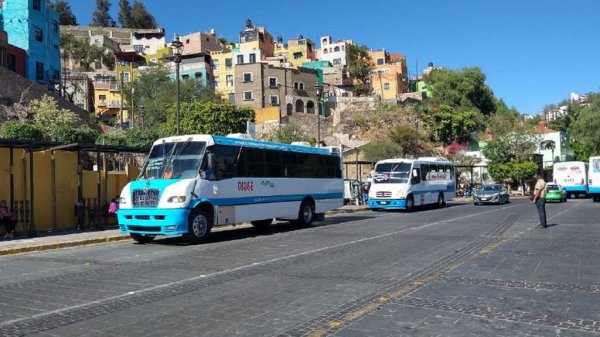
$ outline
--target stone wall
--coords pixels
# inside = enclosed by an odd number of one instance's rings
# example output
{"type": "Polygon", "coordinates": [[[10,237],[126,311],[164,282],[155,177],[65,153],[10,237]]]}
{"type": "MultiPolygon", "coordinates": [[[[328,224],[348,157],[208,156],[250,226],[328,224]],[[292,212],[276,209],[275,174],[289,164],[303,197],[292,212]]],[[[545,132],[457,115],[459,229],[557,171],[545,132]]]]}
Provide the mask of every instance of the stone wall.
{"type": "Polygon", "coordinates": [[[355,115],[362,115],[371,113],[375,111],[380,102],[378,98],[372,97],[336,97],[328,103],[331,108],[332,127],[335,132],[344,133],[349,133],[348,125],[352,125],[352,122],[355,115]]]}
{"type": "Polygon", "coordinates": [[[85,121],[89,123],[89,115],[87,111],[59,97],[58,96],[58,92],[49,91],[47,85],[31,81],[9,70],[0,67],[0,102],[5,105],[10,105],[21,102],[26,105],[32,100],[41,98],[44,95],[49,95],[53,96],[57,99],[59,107],[61,108],[70,110],[77,114],[85,121]]]}

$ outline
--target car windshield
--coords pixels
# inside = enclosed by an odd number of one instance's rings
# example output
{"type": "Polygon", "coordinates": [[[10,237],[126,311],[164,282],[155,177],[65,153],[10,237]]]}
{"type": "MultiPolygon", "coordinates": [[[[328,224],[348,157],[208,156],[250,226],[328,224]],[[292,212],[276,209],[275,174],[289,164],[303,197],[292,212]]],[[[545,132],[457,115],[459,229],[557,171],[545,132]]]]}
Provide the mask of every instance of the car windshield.
{"type": "Polygon", "coordinates": [[[548,190],[552,191],[559,190],[560,190],[560,187],[557,185],[548,185],[548,190]]]}
{"type": "Polygon", "coordinates": [[[153,179],[157,178],[166,179],[179,179],[194,178],[198,172],[202,161],[206,144],[203,142],[193,142],[189,140],[185,142],[169,143],[165,142],[153,146],[138,179],[153,179]]]}
{"type": "Polygon", "coordinates": [[[481,191],[486,192],[496,192],[501,191],[502,188],[501,185],[486,185],[481,188],[481,191]]]}
{"type": "Polygon", "coordinates": [[[384,163],[376,165],[374,174],[373,178],[373,182],[378,184],[381,183],[407,183],[410,177],[411,163],[406,163],[401,162],[397,163],[384,163]]]}

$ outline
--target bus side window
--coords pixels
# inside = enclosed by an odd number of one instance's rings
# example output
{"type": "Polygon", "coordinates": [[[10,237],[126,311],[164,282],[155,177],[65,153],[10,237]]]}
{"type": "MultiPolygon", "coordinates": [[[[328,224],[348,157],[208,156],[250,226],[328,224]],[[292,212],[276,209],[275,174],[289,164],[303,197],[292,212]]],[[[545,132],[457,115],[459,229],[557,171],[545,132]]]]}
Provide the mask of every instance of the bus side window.
{"type": "Polygon", "coordinates": [[[429,170],[429,165],[427,164],[421,164],[421,180],[423,181],[427,181],[428,179],[427,174],[428,176],[429,170]]]}
{"type": "Polygon", "coordinates": [[[421,170],[418,168],[413,168],[411,178],[411,184],[416,185],[414,184],[419,184],[421,181],[421,170]]]}

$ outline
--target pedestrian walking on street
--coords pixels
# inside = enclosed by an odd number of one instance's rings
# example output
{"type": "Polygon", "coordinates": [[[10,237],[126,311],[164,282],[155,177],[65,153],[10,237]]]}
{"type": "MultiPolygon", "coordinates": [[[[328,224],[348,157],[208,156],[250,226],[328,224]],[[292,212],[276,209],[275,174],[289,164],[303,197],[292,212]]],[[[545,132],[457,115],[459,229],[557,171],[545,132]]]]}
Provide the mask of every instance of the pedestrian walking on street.
{"type": "Polygon", "coordinates": [[[547,189],[547,185],[543,178],[537,174],[533,177],[536,181],[533,193],[533,198],[532,200],[536,205],[539,217],[539,222],[540,222],[538,227],[543,228],[547,228],[545,204],[546,203],[545,198],[547,189]]]}

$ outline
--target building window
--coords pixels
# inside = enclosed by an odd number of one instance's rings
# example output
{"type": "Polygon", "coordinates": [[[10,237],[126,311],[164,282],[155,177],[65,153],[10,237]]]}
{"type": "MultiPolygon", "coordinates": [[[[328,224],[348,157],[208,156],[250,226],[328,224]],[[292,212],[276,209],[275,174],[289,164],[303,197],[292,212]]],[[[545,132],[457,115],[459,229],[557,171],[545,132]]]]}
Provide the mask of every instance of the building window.
{"type": "Polygon", "coordinates": [[[328,52],[329,51],[325,48],[323,51],[324,54],[327,54],[328,52]]]}
{"type": "Polygon", "coordinates": [[[341,47],[342,52],[343,51],[345,50],[345,46],[343,44],[341,47]]]}
{"type": "Polygon", "coordinates": [[[39,11],[41,10],[41,1],[39,0],[33,0],[32,5],[33,9],[39,11]]]}
{"type": "Polygon", "coordinates": [[[293,56],[295,60],[301,59],[303,57],[303,53],[301,52],[297,52],[293,53],[293,56]]]}
{"type": "Polygon", "coordinates": [[[233,79],[233,75],[226,75],[226,86],[229,87],[233,87],[234,80],[233,79]]]}
{"type": "Polygon", "coordinates": [[[339,52],[340,51],[340,47],[339,46],[335,46],[337,47],[334,47],[334,52],[339,52]]]}
{"type": "Polygon", "coordinates": [[[250,91],[245,91],[244,94],[244,100],[246,101],[254,99],[252,97],[252,92],[250,91]]]}
{"type": "Polygon", "coordinates": [[[10,70],[14,72],[16,72],[16,56],[13,54],[7,53],[7,62],[6,67],[10,70]]]}
{"type": "Polygon", "coordinates": [[[43,42],[43,33],[42,29],[38,28],[36,28],[35,31],[35,40],[39,42],[43,42]]]}
{"type": "Polygon", "coordinates": [[[183,75],[182,76],[183,81],[184,80],[188,80],[189,78],[189,74],[185,74],[183,75]]]}
{"type": "Polygon", "coordinates": [[[54,33],[58,33],[59,31],[59,26],[57,21],[56,20],[52,20],[52,29],[54,33]]]}
{"type": "Polygon", "coordinates": [[[332,63],[333,63],[334,66],[340,65],[341,63],[341,59],[337,58],[339,59],[334,59],[332,63]]]}
{"type": "Polygon", "coordinates": [[[219,87],[220,80],[218,76],[214,76],[213,83],[213,84],[215,88],[219,87]]]}
{"type": "Polygon", "coordinates": [[[293,89],[298,89],[299,87],[299,83],[298,82],[294,82],[293,87],[295,88],[293,89]]]}
{"type": "Polygon", "coordinates": [[[269,77],[269,87],[274,88],[278,87],[277,86],[277,78],[273,77],[269,77]]]}
{"type": "Polygon", "coordinates": [[[249,63],[256,63],[256,54],[252,53],[253,54],[249,54],[249,63]]]}
{"type": "Polygon", "coordinates": [[[99,95],[99,100],[101,101],[105,101],[106,99],[106,95],[99,95]]]}
{"type": "Polygon", "coordinates": [[[275,106],[280,104],[279,103],[278,96],[271,96],[270,95],[271,105],[275,106]]]}
{"type": "Polygon", "coordinates": [[[40,62],[36,62],[36,80],[41,81],[45,80],[44,79],[44,64],[40,62]]]}
{"type": "Polygon", "coordinates": [[[99,60],[95,60],[94,63],[94,67],[97,71],[98,70],[102,68],[102,65],[100,61],[99,60]]]}
{"type": "Polygon", "coordinates": [[[218,71],[219,69],[219,60],[213,60],[212,70],[214,71],[218,71]]]}
{"type": "Polygon", "coordinates": [[[252,79],[252,73],[244,73],[243,76],[243,82],[250,82],[254,81],[252,79]]]}
{"type": "Polygon", "coordinates": [[[226,57],[225,62],[226,69],[231,69],[233,64],[232,60],[231,58],[227,58],[226,57]]]}
{"type": "Polygon", "coordinates": [[[379,65],[383,65],[385,62],[384,58],[377,58],[376,64],[379,65]]]}
{"type": "Polygon", "coordinates": [[[298,86],[299,90],[304,90],[304,83],[300,82],[298,86]]]}
{"type": "Polygon", "coordinates": [[[121,74],[120,78],[122,82],[130,82],[130,73],[128,72],[121,72],[121,74]]]}
{"type": "Polygon", "coordinates": [[[237,64],[243,64],[244,62],[244,55],[237,55],[237,64]]]}
{"type": "Polygon", "coordinates": [[[230,103],[235,103],[235,93],[229,93],[228,95],[228,99],[230,103]]]}
{"type": "Polygon", "coordinates": [[[389,90],[390,88],[390,83],[384,83],[383,88],[384,86],[384,90],[389,90]]]}
{"type": "Polygon", "coordinates": [[[202,73],[200,72],[195,72],[194,76],[197,80],[198,79],[202,78],[202,73]]]}
{"type": "Polygon", "coordinates": [[[150,58],[150,63],[156,64],[157,62],[157,58],[150,58]]]}

